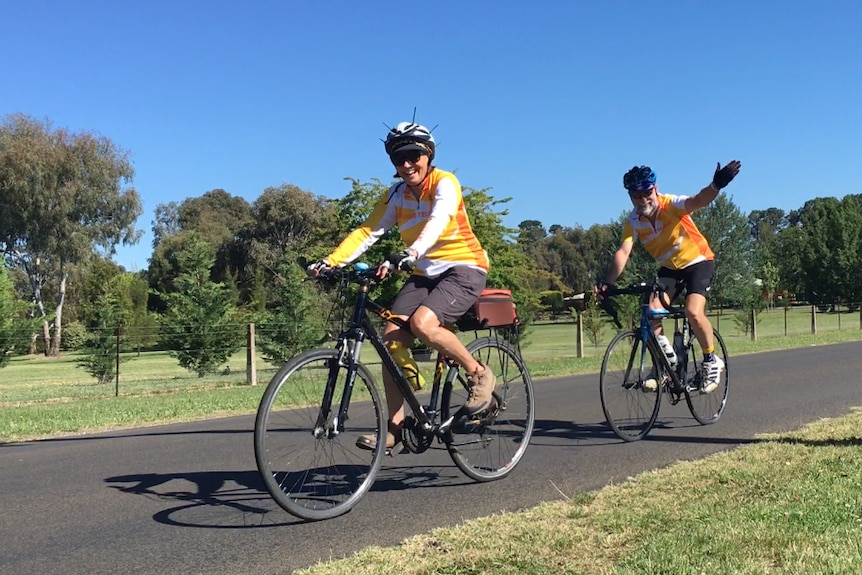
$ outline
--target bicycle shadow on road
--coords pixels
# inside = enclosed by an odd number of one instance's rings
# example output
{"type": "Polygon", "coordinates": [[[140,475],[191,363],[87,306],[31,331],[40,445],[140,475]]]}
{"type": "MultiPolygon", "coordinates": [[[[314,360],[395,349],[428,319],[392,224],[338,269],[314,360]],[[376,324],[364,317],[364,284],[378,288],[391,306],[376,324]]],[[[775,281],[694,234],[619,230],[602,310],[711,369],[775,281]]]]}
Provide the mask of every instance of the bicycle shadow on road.
{"type": "MultiPolygon", "coordinates": [[[[627,443],[616,436],[605,421],[582,423],[552,419],[536,419],[530,446],[563,447],[585,447],[627,443]]],[[[684,435],[674,435],[660,434],[662,430],[702,429],[706,427],[697,422],[692,418],[669,418],[656,421],[652,432],[640,441],[675,443],[699,443],[707,445],[739,445],[763,442],[768,440],[756,438],[722,437],[684,435]]],[[[831,442],[833,446],[839,442],[831,442]]]]}
{"type": "Polygon", "coordinates": [[[275,527],[303,522],[290,517],[272,501],[265,488],[258,472],[254,471],[211,471],[161,474],[133,474],[106,478],[105,483],[115,483],[109,487],[125,493],[144,496],[151,500],[183,504],[158,511],[153,517],[156,522],[177,526],[223,529],[275,527]]]}
{"type": "MultiPolygon", "coordinates": [[[[104,480],[110,488],[126,493],[143,496],[152,501],[165,502],[168,506],[153,514],[154,521],[167,525],[215,529],[238,529],[279,527],[307,523],[307,521],[292,517],[272,500],[263,483],[257,470],[243,471],[217,471],[166,473],[146,473],[109,477],[104,480]]],[[[473,482],[466,478],[453,466],[410,466],[406,458],[401,466],[395,466],[388,462],[381,469],[371,491],[396,491],[410,489],[451,487],[473,482]]]]}

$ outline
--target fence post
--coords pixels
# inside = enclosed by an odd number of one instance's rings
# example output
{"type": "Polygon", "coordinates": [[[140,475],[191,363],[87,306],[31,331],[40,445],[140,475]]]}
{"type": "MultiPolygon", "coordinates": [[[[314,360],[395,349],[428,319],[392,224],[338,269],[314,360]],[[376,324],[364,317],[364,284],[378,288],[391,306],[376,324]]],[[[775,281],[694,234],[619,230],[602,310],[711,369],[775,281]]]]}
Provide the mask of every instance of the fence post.
{"type": "Polygon", "coordinates": [[[752,342],[757,340],[756,329],[756,313],[753,307],[750,311],[751,338],[752,342]]]}
{"type": "Polygon", "coordinates": [[[812,335],[817,333],[816,322],[816,306],[812,304],[811,309],[811,331],[812,335]]]}
{"type": "Polygon", "coordinates": [[[860,318],[859,316],[860,324],[860,329],[862,329],[862,305],[860,305],[860,318]]]}
{"type": "Polygon", "coordinates": [[[584,358],[583,325],[583,313],[579,311],[576,315],[576,353],[577,358],[584,358]]]}
{"type": "Polygon", "coordinates": [[[115,397],[119,397],[119,389],[120,367],[120,351],[121,329],[121,325],[118,324],[116,330],[116,362],[115,385],[115,397]]]}
{"type": "Polygon", "coordinates": [[[246,367],[247,383],[252,386],[257,386],[256,367],[255,332],[255,328],[254,323],[249,323],[248,327],[247,344],[247,358],[246,367]]]}
{"type": "Polygon", "coordinates": [[[785,338],[788,334],[787,333],[787,318],[789,306],[785,305],[784,308],[784,334],[785,338]]]}

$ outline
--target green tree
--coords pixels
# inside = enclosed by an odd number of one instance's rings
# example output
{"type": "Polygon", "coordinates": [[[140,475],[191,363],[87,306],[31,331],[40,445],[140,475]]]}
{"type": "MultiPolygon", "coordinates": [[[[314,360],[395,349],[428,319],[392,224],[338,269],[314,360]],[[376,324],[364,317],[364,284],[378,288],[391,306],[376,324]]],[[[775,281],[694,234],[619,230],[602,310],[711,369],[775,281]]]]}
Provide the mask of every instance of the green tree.
{"type": "Polygon", "coordinates": [[[862,247],[862,211],[855,196],[849,195],[840,200],[834,197],[818,198],[806,202],[801,212],[801,227],[805,241],[801,256],[802,267],[805,271],[805,286],[811,302],[833,304],[843,301],[859,301],[862,297],[862,273],[862,257],[859,252],[862,247]]]}
{"type": "Polygon", "coordinates": [[[790,297],[807,298],[805,272],[802,266],[803,253],[805,248],[806,238],[800,225],[786,227],[777,234],[775,253],[781,255],[775,259],[777,265],[781,288],[787,291],[790,297]]]}
{"type": "Polygon", "coordinates": [[[279,272],[272,280],[275,285],[275,293],[279,296],[270,304],[271,310],[257,322],[257,332],[260,343],[260,348],[266,360],[274,364],[279,365],[301,352],[309,349],[319,342],[326,332],[327,310],[323,300],[312,282],[305,282],[306,274],[294,261],[283,261],[279,267],[279,272]]]}
{"type": "Polygon", "coordinates": [[[692,216],[698,227],[707,239],[716,257],[716,270],[710,293],[710,300],[717,303],[740,304],[748,298],[751,291],[751,286],[755,285],[754,262],[749,220],[725,193],[720,193],[715,200],[706,207],[696,212],[692,216]]]}
{"type": "MultiPolygon", "coordinates": [[[[181,202],[171,202],[158,205],[156,209],[156,218],[153,223],[154,247],[147,275],[150,288],[159,293],[171,292],[174,279],[179,275],[177,251],[184,249],[191,234],[207,244],[210,248],[214,263],[211,273],[213,281],[225,281],[227,277],[245,266],[245,260],[235,254],[235,240],[254,222],[251,206],[244,198],[232,195],[221,189],[213,189],[198,197],[190,197],[181,202]]],[[[163,302],[157,300],[152,303],[154,309],[163,310],[163,302]]]]}
{"type": "Polygon", "coordinates": [[[161,294],[166,304],[166,311],[161,318],[161,342],[178,361],[179,365],[202,376],[213,372],[233,354],[241,348],[243,336],[240,325],[241,317],[232,302],[232,294],[224,284],[214,282],[209,278],[214,261],[210,246],[192,234],[185,248],[177,254],[180,273],[175,280],[177,291],[161,294]]]}
{"type": "Polygon", "coordinates": [[[104,293],[98,299],[89,338],[86,340],[78,366],[97,379],[98,384],[103,385],[113,380],[117,374],[117,361],[119,357],[120,345],[120,339],[117,333],[121,315],[121,307],[117,299],[113,294],[104,293]]]}
{"type": "Polygon", "coordinates": [[[26,304],[18,298],[5,266],[0,266],[0,367],[6,367],[11,354],[27,350],[29,336],[29,326],[24,317],[26,304]]]}
{"type": "Polygon", "coordinates": [[[0,126],[0,190],[4,198],[0,206],[0,243],[9,263],[22,269],[28,277],[37,317],[42,321],[42,335],[47,356],[59,356],[62,334],[63,312],[70,265],[79,263],[98,250],[112,256],[117,244],[135,243],[141,234],[133,225],[143,210],[137,192],[127,186],[135,174],[127,152],[119,148],[110,139],[88,132],[74,133],[62,128],[54,129],[49,121],[41,122],[20,114],[5,116],[0,126]],[[44,297],[49,281],[55,297],[52,313],[47,310],[44,297]]]}
{"type": "Polygon", "coordinates": [[[490,263],[487,285],[493,287],[511,289],[516,303],[523,330],[530,323],[540,307],[539,292],[547,287],[547,274],[542,274],[536,264],[520,248],[515,240],[518,230],[503,225],[503,218],[508,214],[508,210],[499,208],[512,200],[509,198],[497,199],[490,195],[489,188],[478,190],[464,186],[464,203],[473,230],[488,255],[490,263]]]}
{"type": "MultiPolygon", "coordinates": [[[[351,184],[351,190],[342,198],[336,200],[338,224],[336,237],[329,243],[321,246],[322,249],[313,255],[321,257],[327,255],[343,237],[362,224],[372,212],[378,201],[388,192],[392,184],[385,184],[377,179],[373,179],[369,182],[363,183],[351,178],[346,178],[351,184]]],[[[384,261],[387,256],[405,249],[407,245],[401,240],[399,227],[395,226],[389,230],[361,257],[370,264],[384,261]]],[[[406,279],[403,275],[392,279],[379,286],[374,297],[383,305],[391,304],[406,279]]]]}

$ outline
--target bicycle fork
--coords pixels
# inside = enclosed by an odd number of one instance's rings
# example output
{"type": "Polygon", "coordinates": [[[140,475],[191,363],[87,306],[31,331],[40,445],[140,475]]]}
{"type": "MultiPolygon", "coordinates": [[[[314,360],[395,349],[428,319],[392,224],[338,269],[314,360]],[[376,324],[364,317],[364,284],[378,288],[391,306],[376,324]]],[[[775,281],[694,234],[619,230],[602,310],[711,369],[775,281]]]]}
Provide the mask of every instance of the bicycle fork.
{"type": "Polygon", "coordinates": [[[344,430],[344,425],[347,419],[347,412],[351,397],[357,371],[357,363],[362,340],[343,338],[337,347],[339,354],[337,358],[329,361],[327,381],[317,419],[312,434],[317,439],[323,438],[332,439],[344,430]],[[346,367],[344,387],[337,410],[333,411],[332,406],[338,382],[338,375],[346,367]]]}

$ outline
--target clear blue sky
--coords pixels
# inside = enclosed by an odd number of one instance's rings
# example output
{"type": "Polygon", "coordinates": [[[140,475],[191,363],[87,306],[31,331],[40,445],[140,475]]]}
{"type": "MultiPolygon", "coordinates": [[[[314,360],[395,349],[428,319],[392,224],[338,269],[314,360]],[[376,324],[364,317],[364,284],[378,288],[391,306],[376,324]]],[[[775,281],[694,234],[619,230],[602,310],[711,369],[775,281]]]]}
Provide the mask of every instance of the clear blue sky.
{"type": "Polygon", "coordinates": [[[197,196],[217,187],[253,202],[266,187],[289,183],[325,197],[341,197],[350,189],[345,177],[389,181],[393,172],[380,143],[388,125],[410,119],[416,106],[420,122],[436,129],[439,168],[455,171],[464,186],[487,188],[497,198],[510,197],[508,226],[532,218],[546,225],[583,226],[614,221],[629,204],[621,184],[622,174],[635,163],[653,166],[662,192],[692,194],[709,183],[716,161],[742,160],[742,173],[727,190],[742,211],[777,207],[789,212],[813,197],[862,193],[862,44],[859,40],[862,1],[735,0],[725,1],[438,0],[430,2],[279,0],[151,0],[143,3],[108,0],[6,0],[0,9],[0,49],[5,56],[0,79],[0,114],[20,112],[75,130],[100,132],[131,153],[145,210],[137,225],[147,233],[135,248],[118,248],[117,261],[133,270],[144,269],[151,251],[151,224],[157,204],[197,196]]]}

